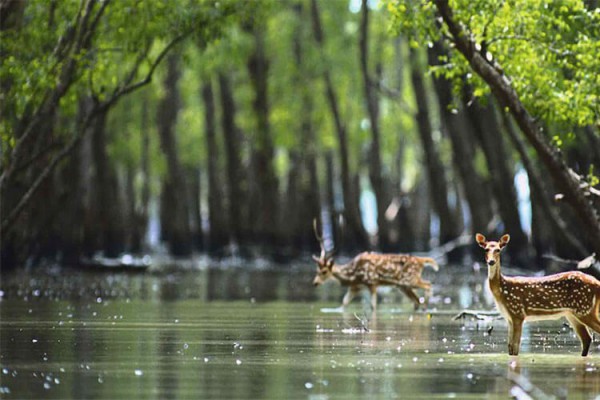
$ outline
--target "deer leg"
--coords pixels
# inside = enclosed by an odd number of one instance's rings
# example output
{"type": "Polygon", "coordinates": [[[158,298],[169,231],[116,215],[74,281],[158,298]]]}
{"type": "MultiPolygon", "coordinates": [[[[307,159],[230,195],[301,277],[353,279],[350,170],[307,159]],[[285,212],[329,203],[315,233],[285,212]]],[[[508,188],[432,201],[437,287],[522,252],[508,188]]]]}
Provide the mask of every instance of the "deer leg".
{"type": "Polygon", "coordinates": [[[425,293],[425,302],[427,305],[430,295],[431,297],[431,286],[432,286],[430,282],[420,279],[416,286],[421,288],[424,289],[425,293]]]}
{"type": "Polygon", "coordinates": [[[358,291],[358,289],[353,287],[349,287],[346,293],[343,298],[342,307],[343,308],[345,308],[350,303],[357,293],[358,291]]]}
{"type": "Polygon", "coordinates": [[[599,333],[600,333],[600,321],[597,316],[594,312],[589,314],[584,317],[579,317],[576,319],[591,329],[599,333]]]}
{"type": "Polygon", "coordinates": [[[374,313],[376,312],[377,304],[377,286],[370,286],[369,288],[371,296],[371,307],[374,313]]]}
{"type": "Polygon", "coordinates": [[[575,331],[580,340],[581,344],[582,352],[581,356],[587,356],[592,340],[586,325],[573,316],[567,316],[566,318],[571,325],[575,331]]]}
{"type": "MultiPolygon", "coordinates": [[[[595,309],[594,311],[586,316],[581,318],[579,317],[577,318],[579,322],[580,322],[592,330],[596,332],[600,333],[600,321],[597,314],[595,309]]],[[[582,351],[582,356],[584,356],[588,353],[586,351],[582,351]]],[[[582,341],[582,345],[583,347],[583,343],[582,341]]],[[[591,343],[591,338],[590,341],[591,343]]],[[[589,349],[589,344],[588,347],[589,349]]]]}
{"type": "Polygon", "coordinates": [[[419,298],[411,288],[406,286],[397,286],[409,299],[413,301],[414,305],[414,309],[416,310],[420,307],[421,303],[419,298]]]}
{"type": "Polygon", "coordinates": [[[523,320],[514,318],[508,321],[509,332],[509,336],[508,341],[509,339],[508,347],[509,355],[518,355],[520,348],[523,320]]]}

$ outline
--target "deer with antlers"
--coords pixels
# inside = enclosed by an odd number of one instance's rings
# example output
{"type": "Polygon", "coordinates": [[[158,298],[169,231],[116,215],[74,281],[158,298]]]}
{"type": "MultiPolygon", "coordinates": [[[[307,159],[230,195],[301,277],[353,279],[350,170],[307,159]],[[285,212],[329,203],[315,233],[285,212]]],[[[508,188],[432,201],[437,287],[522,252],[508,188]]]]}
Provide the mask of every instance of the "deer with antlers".
{"type": "Polygon", "coordinates": [[[327,252],[322,237],[317,230],[316,221],[313,222],[315,234],[320,244],[321,252],[319,257],[313,254],[313,258],[317,265],[317,273],[312,283],[317,286],[330,279],[337,280],[341,285],[349,287],[342,301],[342,308],[346,307],[361,289],[368,288],[371,296],[371,306],[374,313],[376,311],[377,303],[377,286],[396,286],[413,302],[416,310],[421,306],[420,300],[413,289],[418,288],[425,290],[425,300],[429,297],[431,290],[431,283],[422,279],[421,274],[425,265],[431,266],[434,270],[438,271],[438,265],[434,259],[427,257],[419,257],[406,254],[381,254],[370,252],[363,252],[346,264],[336,264],[334,258],[334,251],[327,252]]]}
{"type": "Polygon", "coordinates": [[[572,271],[541,277],[509,277],[501,274],[500,265],[500,254],[510,240],[510,235],[503,235],[499,241],[489,241],[482,235],[478,233],[475,240],[485,251],[485,259],[488,266],[488,278],[489,286],[498,309],[508,323],[508,349],[509,355],[518,355],[520,347],[522,327],[525,320],[557,319],[564,316],[573,328],[580,339],[583,357],[587,355],[592,341],[589,330],[600,332],[600,320],[598,316],[600,304],[600,282],[591,276],[578,271],[572,271]]]}

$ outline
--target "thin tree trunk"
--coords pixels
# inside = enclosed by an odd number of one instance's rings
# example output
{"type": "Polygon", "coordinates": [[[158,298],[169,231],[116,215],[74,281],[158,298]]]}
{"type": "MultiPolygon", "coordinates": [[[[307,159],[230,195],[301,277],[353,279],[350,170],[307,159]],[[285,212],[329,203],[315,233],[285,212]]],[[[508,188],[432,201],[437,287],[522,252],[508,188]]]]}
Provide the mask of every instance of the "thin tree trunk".
{"type": "Polygon", "coordinates": [[[167,162],[167,170],[162,190],[161,203],[161,216],[162,236],[168,245],[173,255],[180,256],[187,256],[192,254],[192,241],[189,220],[189,209],[183,170],[179,160],[179,154],[174,130],[179,106],[179,95],[177,84],[180,74],[177,55],[170,55],[167,61],[167,71],[164,81],[165,95],[158,107],[157,118],[158,128],[160,137],[161,147],[167,162]]]}
{"type": "Polygon", "coordinates": [[[225,207],[223,200],[222,183],[219,174],[220,169],[218,160],[220,152],[217,142],[215,119],[215,109],[212,83],[209,81],[204,84],[202,88],[202,95],[205,112],[205,132],[208,166],[207,164],[208,182],[208,211],[210,226],[209,241],[209,250],[214,251],[227,245],[227,225],[225,207]]]}
{"type": "MultiPolygon", "coordinates": [[[[399,251],[404,252],[414,251],[416,247],[416,241],[415,234],[409,214],[411,211],[411,202],[408,193],[404,193],[402,186],[404,171],[404,155],[406,144],[405,133],[398,129],[398,149],[395,158],[395,171],[393,174],[395,183],[393,187],[393,201],[398,209],[390,231],[391,245],[399,251]]],[[[394,40],[394,49],[395,59],[394,63],[396,66],[395,77],[396,89],[398,93],[402,93],[405,84],[404,79],[405,60],[404,59],[402,46],[403,40],[399,37],[394,40]]]]}
{"type": "MultiPolygon", "coordinates": [[[[524,259],[527,255],[528,239],[522,229],[518,209],[516,190],[514,184],[515,171],[508,165],[509,158],[493,105],[482,106],[477,100],[465,100],[465,104],[470,101],[471,106],[466,109],[469,119],[478,138],[485,156],[490,174],[492,190],[498,205],[498,210],[506,232],[510,232],[513,247],[508,248],[509,253],[518,258],[524,259]]],[[[465,99],[471,99],[471,95],[466,88],[465,99]]]]}
{"type": "Polygon", "coordinates": [[[410,220],[410,224],[413,228],[414,238],[414,248],[411,250],[424,251],[429,250],[431,239],[431,219],[433,212],[430,184],[430,181],[426,177],[418,182],[414,191],[410,193],[410,200],[412,205],[409,216],[410,220]]]}
{"type": "Polygon", "coordinates": [[[297,238],[296,242],[300,249],[318,249],[318,244],[314,237],[312,222],[314,218],[319,218],[321,210],[320,193],[316,161],[318,144],[315,134],[313,123],[313,110],[314,106],[311,80],[311,72],[305,60],[305,53],[303,37],[303,32],[307,28],[303,22],[302,14],[307,10],[304,6],[301,2],[295,5],[294,9],[298,16],[293,38],[293,48],[297,74],[294,83],[301,99],[301,118],[299,134],[299,156],[300,168],[297,186],[298,190],[299,208],[293,208],[288,204],[286,209],[282,214],[284,221],[290,210],[299,209],[297,224],[293,227],[297,238]]]}
{"type": "Polygon", "coordinates": [[[335,189],[336,183],[334,165],[334,155],[332,150],[328,150],[325,154],[325,171],[326,175],[325,182],[325,202],[330,221],[323,221],[322,225],[329,223],[332,228],[332,241],[339,245],[341,244],[339,234],[336,223],[338,212],[336,205],[336,198],[335,189]]]}
{"type": "Polygon", "coordinates": [[[254,210],[257,220],[253,227],[259,243],[276,244],[279,239],[278,214],[279,207],[278,190],[278,182],[273,165],[274,153],[274,147],[271,135],[269,117],[268,82],[269,62],[266,57],[263,29],[252,17],[244,28],[253,35],[254,43],[254,48],[248,59],[247,66],[254,93],[253,109],[256,120],[255,130],[256,138],[256,144],[254,158],[255,176],[257,180],[256,194],[259,206],[254,210]]]}
{"type": "Polygon", "coordinates": [[[66,162],[64,167],[60,173],[60,180],[63,191],[59,200],[62,212],[58,213],[56,223],[59,228],[60,242],[63,243],[59,247],[63,255],[61,260],[67,265],[77,263],[83,254],[83,223],[85,215],[83,183],[82,184],[83,176],[81,167],[82,161],[82,151],[75,151],[72,157],[66,162]]]}
{"type": "Polygon", "coordinates": [[[416,117],[420,139],[425,157],[425,165],[433,207],[440,220],[440,241],[444,243],[456,238],[460,233],[454,214],[451,210],[448,203],[448,184],[446,178],[446,169],[442,163],[435,142],[433,141],[429,110],[423,77],[423,73],[419,64],[417,52],[413,49],[410,50],[411,68],[411,76],[417,107],[417,113],[416,117]]]}
{"type": "Polygon", "coordinates": [[[114,169],[107,155],[108,141],[106,135],[106,124],[107,112],[103,111],[96,116],[92,129],[92,154],[94,170],[93,184],[94,196],[96,200],[95,205],[93,230],[91,234],[97,236],[95,251],[103,251],[106,256],[114,257],[124,250],[124,233],[122,224],[123,216],[118,194],[118,184],[114,169]]]}
{"type": "MultiPolygon", "coordinates": [[[[454,165],[464,187],[464,191],[471,215],[471,225],[474,232],[481,232],[487,230],[493,215],[488,193],[482,179],[476,171],[474,164],[475,158],[475,150],[469,130],[465,120],[464,110],[461,109],[458,113],[453,113],[449,108],[454,102],[452,92],[452,83],[447,79],[441,76],[434,76],[433,81],[437,96],[442,128],[451,140],[454,165]]],[[[447,55],[441,42],[436,42],[432,49],[428,51],[429,65],[439,65],[439,56],[447,55]]]]}
{"type": "Polygon", "coordinates": [[[138,221],[137,228],[138,232],[137,234],[140,238],[140,250],[144,247],[145,241],[145,236],[148,229],[150,196],[150,178],[151,174],[150,161],[150,136],[148,130],[149,117],[148,112],[148,98],[145,94],[142,101],[141,122],[141,133],[142,137],[141,144],[141,167],[142,179],[141,200],[140,209],[137,217],[138,221]]]}
{"type": "Polygon", "coordinates": [[[229,78],[222,71],[219,75],[219,83],[220,91],[222,123],[224,138],[225,152],[227,164],[226,168],[227,174],[227,184],[229,227],[230,233],[234,242],[238,244],[245,244],[246,240],[242,233],[246,231],[246,224],[243,211],[243,199],[246,198],[244,189],[244,176],[242,172],[242,163],[240,149],[241,136],[235,123],[236,109],[235,102],[230,87],[229,78]]]}
{"type": "Polygon", "coordinates": [[[290,247],[292,254],[297,255],[298,249],[302,246],[301,231],[302,220],[305,218],[305,205],[301,203],[300,197],[302,190],[301,176],[302,172],[301,157],[299,151],[291,151],[289,155],[290,165],[287,175],[287,186],[284,199],[285,209],[282,213],[282,232],[285,238],[286,244],[290,247]],[[288,212],[291,210],[296,210],[296,212],[288,212]]]}
{"type": "Polygon", "coordinates": [[[359,44],[359,58],[364,90],[366,107],[368,112],[371,132],[371,144],[369,154],[369,175],[372,188],[376,198],[378,233],[379,245],[383,250],[390,251],[389,240],[388,225],[385,217],[385,213],[387,206],[382,169],[382,165],[380,153],[379,105],[376,92],[374,91],[369,72],[369,8],[367,4],[368,0],[362,0],[362,15],[360,27],[359,44]]]}
{"type": "Polygon", "coordinates": [[[586,251],[582,243],[574,236],[570,232],[567,224],[550,201],[548,192],[545,187],[544,182],[534,165],[527,151],[526,146],[522,139],[516,133],[506,113],[502,113],[503,122],[505,129],[509,136],[515,148],[519,154],[524,167],[528,175],[531,192],[536,199],[536,204],[539,205],[544,216],[544,220],[549,223],[556,235],[568,243],[570,247],[576,251],[578,256],[585,257],[589,255],[586,251]]]}
{"type": "MultiPolygon", "coordinates": [[[[202,227],[201,202],[201,168],[197,166],[195,167],[191,167],[187,169],[187,176],[189,199],[190,214],[189,215],[191,236],[192,238],[192,244],[194,249],[202,251],[204,248],[204,244],[202,227]]],[[[226,239],[222,242],[226,243],[226,239]]]]}
{"type": "MultiPolygon", "coordinates": [[[[354,250],[355,247],[363,248],[368,246],[368,236],[363,226],[360,214],[358,199],[358,194],[353,191],[350,169],[347,132],[346,127],[340,115],[337,95],[335,91],[328,65],[323,72],[323,76],[327,101],[333,117],[338,142],[338,146],[341,165],[341,178],[344,207],[344,213],[346,224],[346,230],[344,234],[344,247],[354,250]]],[[[316,0],[311,0],[311,10],[313,26],[313,34],[321,52],[324,53],[324,36],[318,6],[316,0]]]]}

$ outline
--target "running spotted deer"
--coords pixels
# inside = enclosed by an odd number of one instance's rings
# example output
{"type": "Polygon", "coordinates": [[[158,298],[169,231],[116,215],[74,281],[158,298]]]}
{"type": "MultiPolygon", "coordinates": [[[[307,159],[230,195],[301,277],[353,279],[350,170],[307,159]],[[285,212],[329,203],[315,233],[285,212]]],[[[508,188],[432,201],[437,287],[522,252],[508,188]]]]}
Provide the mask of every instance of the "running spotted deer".
{"type": "Polygon", "coordinates": [[[421,274],[425,265],[430,265],[436,272],[439,266],[434,259],[427,257],[419,257],[406,254],[381,254],[370,252],[363,252],[346,264],[336,264],[333,256],[334,250],[327,253],[322,236],[317,232],[316,221],[313,222],[315,234],[320,244],[321,252],[319,257],[313,254],[313,258],[317,264],[317,273],[312,283],[317,286],[330,279],[337,280],[341,285],[349,287],[342,301],[342,308],[346,307],[362,288],[368,288],[371,296],[371,306],[374,313],[376,311],[377,303],[377,286],[396,286],[414,303],[415,310],[421,306],[420,298],[412,290],[416,288],[425,289],[425,300],[429,297],[431,290],[431,283],[422,279],[421,274]]]}
{"type": "Polygon", "coordinates": [[[580,339],[583,357],[587,355],[592,340],[589,329],[600,333],[600,320],[598,316],[600,304],[600,282],[591,276],[578,271],[572,271],[541,277],[509,277],[501,274],[500,265],[500,252],[506,247],[511,237],[507,234],[503,235],[499,241],[488,241],[483,235],[478,233],[475,240],[485,251],[485,259],[488,266],[488,281],[498,309],[508,323],[508,349],[509,355],[518,355],[520,347],[522,327],[525,320],[557,319],[564,316],[573,328],[580,339]]]}

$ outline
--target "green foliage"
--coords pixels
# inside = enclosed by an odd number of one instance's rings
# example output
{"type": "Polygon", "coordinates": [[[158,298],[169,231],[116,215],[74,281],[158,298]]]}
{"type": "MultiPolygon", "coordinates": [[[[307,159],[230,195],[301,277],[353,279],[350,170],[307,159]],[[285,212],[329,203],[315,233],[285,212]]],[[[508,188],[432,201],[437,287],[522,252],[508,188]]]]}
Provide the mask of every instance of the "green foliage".
{"type": "Polygon", "coordinates": [[[597,176],[594,171],[594,164],[590,165],[588,173],[586,179],[590,186],[594,187],[595,186],[600,184],[600,177],[597,176]]]}
{"type": "Polygon", "coordinates": [[[64,116],[74,113],[79,96],[90,95],[102,102],[126,84],[141,80],[150,70],[158,55],[169,41],[187,35],[194,35],[197,42],[207,43],[220,35],[232,16],[246,7],[243,3],[232,1],[215,2],[211,1],[175,2],[171,3],[158,0],[146,1],[123,0],[107,2],[92,2],[90,21],[98,21],[95,30],[92,22],[85,24],[81,18],[84,8],[84,2],[69,1],[61,2],[50,2],[42,0],[32,0],[25,6],[22,24],[0,32],[0,50],[5,60],[0,67],[0,80],[3,84],[3,115],[1,129],[3,142],[8,145],[18,123],[34,113],[52,92],[58,93],[60,113],[64,116]],[[80,32],[88,32],[87,40],[76,41],[80,32]],[[88,31],[83,31],[82,26],[91,27],[88,31]],[[64,94],[60,86],[65,86],[64,94]]]}
{"type": "MultiPolygon", "coordinates": [[[[600,12],[586,9],[584,2],[576,0],[564,0],[553,2],[538,0],[526,0],[508,1],[501,0],[483,1],[455,0],[450,2],[456,21],[466,27],[488,60],[495,59],[502,68],[526,106],[533,113],[546,121],[563,127],[588,125],[600,123],[600,101],[598,89],[600,82],[600,12]]],[[[438,40],[441,34],[446,34],[445,29],[439,30],[435,16],[435,6],[432,1],[390,0],[388,6],[392,19],[392,31],[409,35],[411,42],[417,45],[438,40]]],[[[469,69],[464,59],[452,54],[442,67],[435,69],[433,73],[442,73],[458,82],[460,77],[467,76],[467,81],[475,87],[475,95],[482,96],[489,91],[480,79],[469,75],[469,69]]]]}
{"type": "MultiPolygon", "coordinates": [[[[240,147],[247,162],[255,138],[254,93],[249,82],[247,63],[254,46],[254,38],[243,29],[244,21],[253,18],[265,31],[265,48],[269,62],[269,121],[276,150],[275,165],[279,176],[284,178],[290,165],[289,151],[303,149],[302,130],[305,118],[310,119],[315,139],[310,150],[323,154],[339,145],[325,92],[322,73],[329,69],[338,98],[342,118],[347,130],[352,172],[366,172],[371,135],[368,129],[362,78],[360,74],[358,40],[361,14],[351,11],[347,1],[320,1],[319,6],[325,38],[325,47],[322,52],[314,40],[309,1],[283,2],[274,0],[255,2],[231,0],[211,1],[109,0],[88,45],[66,54],[54,51],[58,43],[77,23],[82,1],[57,2],[50,25],[51,1],[31,0],[26,4],[22,26],[0,32],[0,49],[4,57],[0,69],[4,109],[0,123],[3,148],[11,148],[19,134],[16,128],[37,110],[49,93],[56,89],[66,64],[75,60],[75,70],[68,88],[60,97],[57,112],[65,125],[58,135],[72,135],[80,99],[92,97],[101,102],[107,100],[125,85],[141,81],[152,70],[155,60],[173,39],[184,36],[188,39],[178,50],[183,55],[182,72],[179,87],[182,101],[176,128],[181,161],[187,167],[205,164],[204,111],[199,91],[203,83],[212,79],[218,114],[220,110],[217,74],[224,71],[230,78],[237,108],[236,123],[246,140],[240,147]],[[296,37],[302,44],[302,64],[297,63],[294,47],[296,37]],[[306,115],[304,99],[310,102],[310,115],[306,115]]],[[[394,99],[379,94],[381,137],[381,153],[385,175],[391,176],[399,150],[404,153],[404,172],[413,183],[418,172],[415,127],[411,102],[407,68],[399,71],[398,60],[406,56],[404,47],[398,53],[393,40],[387,35],[388,15],[385,9],[371,9],[369,55],[371,72],[377,62],[382,65],[381,80],[391,89],[399,88],[400,94],[394,99]]],[[[153,174],[162,174],[164,167],[156,132],[156,104],[163,94],[162,75],[165,71],[159,65],[152,81],[143,94],[132,93],[113,106],[109,114],[109,154],[113,162],[128,168],[139,166],[141,159],[142,102],[148,107],[147,131],[152,139],[151,160],[153,174]]],[[[97,1],[93,12],[98,12],[105,3],[97,1]]],[[[220,114],[215,120],[220,134],[220,114]]]]}

